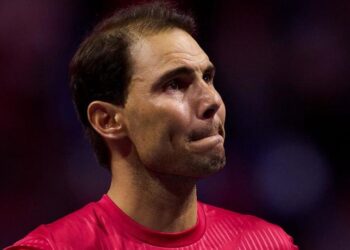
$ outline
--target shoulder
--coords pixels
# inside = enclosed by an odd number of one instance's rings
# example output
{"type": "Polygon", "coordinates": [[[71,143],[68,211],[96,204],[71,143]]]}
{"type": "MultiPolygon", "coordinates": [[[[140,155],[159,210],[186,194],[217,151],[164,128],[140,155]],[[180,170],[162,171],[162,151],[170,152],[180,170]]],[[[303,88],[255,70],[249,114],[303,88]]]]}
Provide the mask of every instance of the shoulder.
{"type": "Polygon", "coordinates": [[[207,222],[210,227],[211,222],[215,224],[219,223],[223,223],[232,227],[236,228],[242,232],[249,230],[254,230],[263,228],[267,228],[275,230],[281,229],[280,227],[265,220],[252,215],[244,214],[239,213],[221,208],[206,204],[201,203],[203,209],[206,216],[207,222]]]}
{"type": "Polygon", "coordinates": [[[50,241],[48,236],[46,230],[43,225],[37,228],[30,233],[22,239],[18,241],[11,246],[8,247],[4,249],[7,250],[29,250],[33,249],[38,250],[47,250],[52,249],[54,248],[50,245],[50,241]]]}
{"type": "Polygon", "coordinates": [[[207,225],[209,231],[212,227],[216,230],[223,231],[227,234],[235,235],[235,244],[241,245],[243,249],[252,249],[252,245],[256,245],[260,249],[298,249],[293,243],[293,239],[279,226],[262,219],[255,216],[239,213],[202,203],[203,209],[206,215],[207,225]]]}
{"type": "Polygon", "coordinates": [[[218,207],[204,203],[200,203],[204,211],[208,223],[214,222],[215,224],[220,223],[224,223],[230,225],[232,227],[236,227],[242,231],[248,228],[253,228],[263,226],[269,227],[274,225],[266,221],[255,216],[239,213],[218,207]]]}
{"type": "Polygon", "coordinates": [[[75,242],[83,242],[88,243],[89,239],[94,238],[93,236],[101,230],[99,226],[101,219],[100,217],[103,217],[103,211],[98,204],[98,202],[92,202],[80,209],[57,220],[49,224],[39,226],[22,239],[18,241],[12,246],[5,249],[8,250],[31,249],[40,249],[44,250],[49,249],[54,249],[57,244],[75,242]]]}

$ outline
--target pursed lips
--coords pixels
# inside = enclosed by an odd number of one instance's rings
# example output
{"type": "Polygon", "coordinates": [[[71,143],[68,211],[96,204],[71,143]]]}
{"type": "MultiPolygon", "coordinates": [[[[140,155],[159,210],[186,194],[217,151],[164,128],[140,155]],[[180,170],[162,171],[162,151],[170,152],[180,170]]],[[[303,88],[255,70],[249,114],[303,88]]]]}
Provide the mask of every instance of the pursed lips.
{"type": "Polygon", "coordinates": [[[224,138],[225,138],[225,132],[223,127],[221,123],[216,123],[216,124],[200,128],[192,131],[189,137],[189,141],[196,141],[209,137],[219,135],[224,138]]]}

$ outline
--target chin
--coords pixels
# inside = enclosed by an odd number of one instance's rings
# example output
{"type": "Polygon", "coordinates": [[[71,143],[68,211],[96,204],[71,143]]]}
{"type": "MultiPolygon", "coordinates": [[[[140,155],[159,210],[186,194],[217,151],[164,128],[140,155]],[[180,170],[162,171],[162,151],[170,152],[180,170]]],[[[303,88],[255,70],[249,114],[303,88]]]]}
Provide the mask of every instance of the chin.
{"type": "Polygon", "coordinates": [[[204,178],[220,171],[224,167],[226,162],[225,151],[217,151],[215,152],[209,152],[198,154],[190,153],[174,154],[169,157],[161,157],[159,155],[150,161],[147,161],[146,168],[154,172],[170,175],[180,176],[193,178],[198,179],[204,178]]]}
{"type": "Polygon", "coordinates": [[[197,159],[187,166],[190,166],[191,176],[197,178],[203,178],[209,176],[218,172],[222,169],[223,169],[226,163],[226,159],[225,155],[220,157],[216,156],[216,157],[207,157],[199,159],[197,159]]]}

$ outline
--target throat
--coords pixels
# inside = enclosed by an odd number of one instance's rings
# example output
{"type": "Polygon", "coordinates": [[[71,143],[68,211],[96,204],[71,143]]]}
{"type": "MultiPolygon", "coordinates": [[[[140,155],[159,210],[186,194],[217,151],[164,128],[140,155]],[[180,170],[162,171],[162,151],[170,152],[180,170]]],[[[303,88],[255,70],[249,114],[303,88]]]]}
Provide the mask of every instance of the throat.
{"type": "Polygon", "coordinates": [[[121,210],[138,223],[150,229],[163,232],[178,232],[186,230],[196,225],[197,219],[197,201],[195,180],[187,177],[171,176],[152,172],[148,172],[146,176],[142,175],[143,179],[133,177],[131,181],[124,181],[131,178],[123,178],[119,174],[117,178],[112,178],[112,183],[108,195],[121,210]]]}

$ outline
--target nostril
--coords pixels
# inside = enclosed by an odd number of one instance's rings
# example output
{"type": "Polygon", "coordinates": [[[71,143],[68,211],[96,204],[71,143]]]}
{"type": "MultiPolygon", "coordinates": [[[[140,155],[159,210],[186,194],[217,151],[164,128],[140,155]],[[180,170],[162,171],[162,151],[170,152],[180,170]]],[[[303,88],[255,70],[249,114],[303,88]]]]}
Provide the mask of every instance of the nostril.
{"type": "Polygon", "coordinates": [[[208,107],[203,114],[203,119],[207,119],[212,118],[215,114],[218,108],[215,106],[210,106],[212,107],[208,107]]]}

